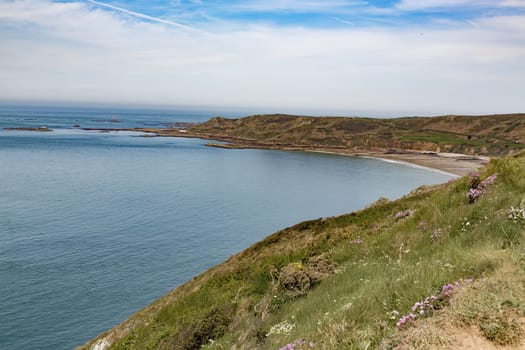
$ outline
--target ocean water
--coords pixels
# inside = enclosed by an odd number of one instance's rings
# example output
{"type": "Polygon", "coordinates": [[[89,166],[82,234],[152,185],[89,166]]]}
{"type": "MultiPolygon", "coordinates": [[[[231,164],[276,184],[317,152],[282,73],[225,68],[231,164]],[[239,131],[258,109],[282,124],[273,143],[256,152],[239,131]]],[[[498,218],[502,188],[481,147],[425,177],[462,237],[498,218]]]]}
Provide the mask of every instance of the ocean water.
{"type": "Polygon", "coordinates": [[[305,220],[345,213],[360,209],[380,197],[397,198],[420,185],[445,182],[452,177],[446,174],[412,166],[376,160],[315,153],[256,150],[229,150],[206,147],[203,139],[145,138],[135,133],[119,132],[103,133],[72,128],[76,123],[84,127],[114,127],[161,126],[167,123],[204,121],[214,114],[178,111],[116,110],[120,123],[109,123],[114,111],[94,108],[4,107],[0,112],[0,349],[69,349],[81,344],[125,319],[133,313],[177,286],[277,230],[305,220]],[[54,132],[4,131],[4,127],[36,127],[47,124],[54,132]]]}

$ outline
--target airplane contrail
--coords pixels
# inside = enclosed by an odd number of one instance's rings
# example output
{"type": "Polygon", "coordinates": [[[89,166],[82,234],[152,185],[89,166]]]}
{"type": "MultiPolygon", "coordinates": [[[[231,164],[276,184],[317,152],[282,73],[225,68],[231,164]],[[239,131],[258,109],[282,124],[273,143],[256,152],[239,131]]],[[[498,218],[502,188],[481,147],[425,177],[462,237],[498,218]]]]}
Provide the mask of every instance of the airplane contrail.
{"type": "Polygon", "coordinates": [[[161,23],[174,26],[188,31],[198,31],[190,26],[185,25],[175,22],[159,18],[128,10],[124,8],[119,7],[109,4],[93,0],[86,0],[89,2],[99,6],[108,8],[112,9],[116,11],[122,12],[135,17],[146,19],[152,21],[161,23]]]}
{"type": "Polygon", "coordinates": [[[342,19],[338,17],[333,16],[332,19],[333,19],[337,21],[348,25],[352,25],[353,27],[354,23],[353,22],[342,19]]]}

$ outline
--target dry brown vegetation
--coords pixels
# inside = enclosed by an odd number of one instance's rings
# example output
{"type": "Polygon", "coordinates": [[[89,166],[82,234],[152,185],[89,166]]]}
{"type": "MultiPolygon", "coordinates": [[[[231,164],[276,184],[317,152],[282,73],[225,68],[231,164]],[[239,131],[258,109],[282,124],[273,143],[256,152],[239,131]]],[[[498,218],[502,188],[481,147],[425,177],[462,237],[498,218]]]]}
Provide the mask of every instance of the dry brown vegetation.
{"type": "Polygon", "coordinates": [[[192,133],[207,138],[211,138],[230,142],[239,147],[318,147],[354,149],[388,149],[448,152],[483,155],[508,155],[525,148],[525,114],[478,116],[445,116],[429,118],[425,117],[415,117],[388,119],[296,116],[276,114],[272,115],[258,115],[237,119],[231,119],[216,117],[205,123],[194,126],[188,130],[192,133]]]}

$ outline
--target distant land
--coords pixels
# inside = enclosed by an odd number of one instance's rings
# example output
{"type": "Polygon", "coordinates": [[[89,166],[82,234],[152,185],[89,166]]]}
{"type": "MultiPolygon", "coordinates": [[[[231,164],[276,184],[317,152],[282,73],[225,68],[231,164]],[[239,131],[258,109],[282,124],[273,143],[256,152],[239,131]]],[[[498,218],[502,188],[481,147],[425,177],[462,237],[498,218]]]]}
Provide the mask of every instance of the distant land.
{"type": "Polygon", "coordinates": [[[241,148],[245,147],[308,150],[344,150],[400,154],[404,152],[459,153],[475,159],[481,155],[493,158],[478,172],[438,186],[423,186],[395,202],[382,199],[360,211],[340,216],[307,221],[279,231],[179,287],[79,349],[327,349],[519,349],[525,344],[525,278],[523,257],[525,253],[525,150],[525,114],[490,116],[448,116],[429,118],[402,118],[389,120],[362,118],[322,118],[282,115],[260,115],[238,119],[214,118],[207,122],[184,129],[141,129],[162,136],[197,137],[226,141],[221,147],[241,148]]]}
{"type": "Polygon", "coordinates": [[[219,137],[234,144],[248,146],[272,146],[345,148],[354,150],[389,149],[446,152],[493,156],[507,155],[525,148],[525,114],[472,116],[410,117],[406,118],[388,119],[329,117],[310,117],[276,114],[272,115],[257,115],[238,119],[214,118],[207,122],[191,127],[188,131],[210,137],[219,137]]]}
{"type": "Polygon", "coordinates": [[[11,131],[30,131],[45,132],[49,132],[54,130],[50,129],[46,126],[41,126],[39,127],[10,127],[4,128],[4,130],[11,131]]]}
{"type": "Polygon", "coordinates": [[[487,163],[489,157],[510,155],[525,149],[525,114],[511,114],[476,116],[461,116],[411,117],[388,119],[349,117],[317,117],[280,114],[271,114],[232,119],[216,117],[204,123],[179,127],[133,129],[147,132],[166,137],[195,137],[220,141],[224,143],[210,143],[209,146],[237,149],[254,148],[327,152],[353,155],[395,159],[435,168],[459,175],[464,175],[487,163]]]}

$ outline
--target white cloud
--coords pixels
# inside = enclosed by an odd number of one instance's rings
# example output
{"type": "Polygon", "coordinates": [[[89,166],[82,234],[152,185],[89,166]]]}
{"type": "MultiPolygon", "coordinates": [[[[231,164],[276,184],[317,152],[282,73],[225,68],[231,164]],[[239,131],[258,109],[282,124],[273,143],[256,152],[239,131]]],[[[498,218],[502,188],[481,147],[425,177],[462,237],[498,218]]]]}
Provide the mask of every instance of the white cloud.
{"type": "Polygon", "coordinates": [[[525,0],[504,0],[502,3],[503,6],[514,7],[525,7],[525,0]]]}
{"type": "Polygon", "coordinates": [[[227,8],[234,10],[250,11],[254,12],[271,11],[322,11],[320,12],[328,11],[332,11],[335,9],[345,8],[351,6],[364,5],[368,4],[364,1],[356,0],[355,1],[331,0],[286,0],[253,0],[249,1],[245,1],[229,4],[227,8]]]}
{"type": "Polygon", "coordinates": [[[172,26],[154,22],[147,22],[80,3],[53,3],[42,0],[0,2],[0,99],[11,99],[121,103],[244,106],[267,106],[270,113],[283,108],[343,110],[349,113],[359,109],[428,111],[438,113],[487,113],[525,110],[525,93],[522,87],[525,76],[525,16],[503,17],[475,20],[475,25],[455,26],[447,30],[426,27],[395,29],[391,27],[330,29],[281,28],[273,26],[259,26],[227,31],[219,28],[212,34],[176,30],[172,26]]]}
{"type": "Polygon", "coordinates": [[[397,9],[412,11],[440,8],[471,7],[525,7],[525,0],[400,0],[396,5],[397,9]]]}

